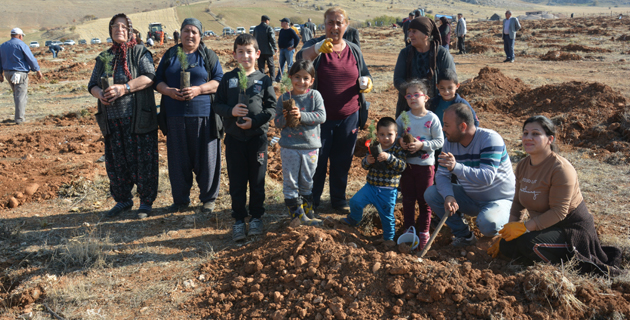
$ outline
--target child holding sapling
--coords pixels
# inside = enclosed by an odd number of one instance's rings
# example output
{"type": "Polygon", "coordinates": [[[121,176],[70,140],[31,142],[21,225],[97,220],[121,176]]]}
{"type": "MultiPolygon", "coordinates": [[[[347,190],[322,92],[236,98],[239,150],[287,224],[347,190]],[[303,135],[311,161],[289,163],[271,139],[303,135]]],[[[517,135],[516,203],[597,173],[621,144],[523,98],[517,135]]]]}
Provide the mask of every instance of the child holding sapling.
{"type": "Polygon", "coordinates": [[[299,219],[302,224],[309,225],[321,225],[322,221],[314,218],[312,189],[313,185],[313,177],[317,165],[319,148],[321,147],[320,124],[325,122],[326,116],[323,99],[318,91],[309,88],[314,83],[315,70],[311,61],[305,60],[297,60],[290,69],[288,76],[283,77],[281,84],[281,91],[285,91],[277,103],[276,109],[275,126],[282,129],[280,142],[283,176],[283,191],[285,199],[285,203],[289,209],[291,217],[299,219]]]}
{"type": "Polygon", "coordinates": [[[234,241],[244,240],[247,235],[263,234],[263,224],[261,218],[265,211],[264,205],[265,195],[265,176],[267,165],[267,133],[270,121],[275,114],[276,97],[271,78],[256,69],[256,61],[260,54],[259,48],[255,38],[249,34],[241,34],[235,39],[233,56],[243,68],[237,68],[225,74],[218,88],[214,107],[217,113],[223,117],[226,132],[225,143],[226,148],[225,153],[227,165],[229,182],[229,190],[232,200],[232,215],[235,220],[232,237],[234,241]],[[245,75],[247,82],[246,90],[242,90],[239,84],[245,75]],[[249,213],[246,207],[248,185],[249,183],[249,213]],[[245,219],[250,216],[249,225],[249,232],[246,231],[245,219]],[[246,99],[239,100],[239,95],[245,93],[246,99]],[[237,121],[238,117],[242,117],[242,124],[237,121]]]}
{"type": "Polygon", "coordinates": [[[431,209],[424,199],[424,192],[429,186],[433,185],[435,160],[433,155],[434,151],[442,147],[443,141],[442,127],[438,118],[434,113],[426,109],[425,105],[428,100],[426,83],[416,79],[403,85],[406,91],[405,99],[410,109],[409,111],[403,111],[397,120],[399,134],[403,137],[399,138],[399,145],[407,152],[407,166],[401,177],[401,190],[403,197],[403,212],[404,216],[403,231],[414,226],[420,240],[417,248],[421,251],[429,240],[429,228],[431,216],[431,209]],[[416,201],[419,205],[420,213],[417,221],[415,221],[415,211],[416,201]]]}
{"type": "Polygon", "coordinates": [[[363,168],[369,170],[366,178],[367,182],[349,201],[351,213],[346,217],[341,219],[341,222],[353,226],[358,225],[363,216],[363,208],[369,204],[373,204],[378,211],[382,224],[384,241],[393,241],[395,232],[395,224],[394,209],[397,197],[397,190],[402,172],[405,170],[407,152],[396,144],[397,130],[397,123],[392,117],[384,117],[379,120],[376,126],[376,138],[380,144],[382,151],[378,154],[369,153],[361,162],[363,168]]]}

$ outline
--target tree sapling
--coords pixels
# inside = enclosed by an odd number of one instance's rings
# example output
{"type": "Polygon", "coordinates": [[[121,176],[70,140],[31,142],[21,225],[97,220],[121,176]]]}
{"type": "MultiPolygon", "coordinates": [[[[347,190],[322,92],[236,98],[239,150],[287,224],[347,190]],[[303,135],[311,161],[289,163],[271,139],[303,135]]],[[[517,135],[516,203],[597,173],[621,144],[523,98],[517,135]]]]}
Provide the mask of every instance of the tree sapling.
{"type": "Polygon", "coordinates": [[[113,76],[113,62],[115,55],[107,51],[100,54],[98,58],[104,65],[104,76],[101,76],[101,89],[104,91],[112,85],[114,84],[112,74],[113,76]]]}
{"type": "Polygon", "coordinates": [[[404,135],[402,137],[404,142],[408,144],[413,142],[416,140],[410,132],[411,128],[410,125],[410,121],[408,113],[408,111],[403,111],[401,115],[401,119],[403,123],[405,131],[404,135]]]}
{"type": "MultiPolygon", "coordinates": [[[[290,99],[286,100],[283,100],[283,109],[287,111],[286,124],[287,127],[297,127],[300,121],[296,118],[290,113],[295,106],[295,101],[291,98],[291,94],[292,86],[291,80],[287,73],[284,73],[282,78],[280,82],[280,92],[288,92],[290,99]]],[[[281,96],[284,98],[284,94],[281,96]]]]}
{"type": "Polygon", "coordinates": [[[190,87],[190,72],[185,71],[189,68],[189,62],[188,64],[187,56],[184,52],[182,48],[183,47],[178,47],[177,50],[177,58],[179,62],[181,67],[180,80],[180,89],[184,89],[190,87]]]}
{"type": "Polygon", "coordinates": [[[368,149],[369,149],[369,153],[375,158],[383,151],[379,141],[378,142],[376,131],[376,127],[374,123],[373,122],[369,125],[368,129],[368,133],[367,138],[369,142],[368,149]]]}
{"type": "MultiPolygon", "coordinates": [[[[243,66],[239,63],[238,68],[239,88],[240,90],[238,102],[247,106],[248,106],[249,101],[249,97],[246,92],[248,83],[248,80],[246,72],[243,66]]],[[[243,117],[238,117],[237,122],[237,123],[241,124],[246,122],[243,119],[243,117]]]]}

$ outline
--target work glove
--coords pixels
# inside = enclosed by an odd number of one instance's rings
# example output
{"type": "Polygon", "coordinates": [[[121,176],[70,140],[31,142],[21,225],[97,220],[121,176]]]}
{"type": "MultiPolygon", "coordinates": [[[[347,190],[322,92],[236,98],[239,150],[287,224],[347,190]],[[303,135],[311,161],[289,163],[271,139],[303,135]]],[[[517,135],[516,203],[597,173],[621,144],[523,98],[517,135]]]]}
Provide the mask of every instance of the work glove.
{"type": "Polygon", "coordinates": [[[327,38],[315,44],[314,47],[315,51],[319,53],[332,53],[333,51],[333,47],[332,40],[331,38],[327,38]]]}
{"type": "Polygon", "coordinates": [[[373,88],[373,84],[371,78],[363,76],[365,77],[359,77],[360,93],[367,93],[371,92],[373,88]]]}
{"type": "Polygon", "coordinates": [[[11,78],[11,83],[16,84],[22,83],[21,82],[21,74],[19,73],[14,73],[11,78]]]}
{"type": "Polygon", "coordinates": [[[519,237],[528,231],[525,226],[523,222],[511,222],[504,225],[503,229],[498,232],[502,235],[500,236],[507,241],[511,241],[519,237]]]}
{"type": "Polygon", "coordinates": [[[492,258],[496,258],[500,251],[500,244],[501,238],[498,238],[495,242],[487,251],[488,255],[492,256],[492,258]]]}

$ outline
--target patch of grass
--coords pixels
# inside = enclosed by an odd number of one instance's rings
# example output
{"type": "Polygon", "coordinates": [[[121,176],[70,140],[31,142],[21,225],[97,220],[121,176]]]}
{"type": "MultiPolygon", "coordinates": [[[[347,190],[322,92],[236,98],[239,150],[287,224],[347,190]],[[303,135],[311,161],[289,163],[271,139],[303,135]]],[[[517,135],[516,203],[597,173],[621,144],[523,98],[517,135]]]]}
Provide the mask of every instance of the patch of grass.
{"type": "Polygon", "coordinates": [[[110,250],[111,244],[109,235],[103,236],[99,236],[97,229],[92,228],[66,241],[57,251],[53,256],[50,264],[62,266],[64,270],[72,268],[101,268],[105,266],[107,258],[106,252],[110,250]]]}

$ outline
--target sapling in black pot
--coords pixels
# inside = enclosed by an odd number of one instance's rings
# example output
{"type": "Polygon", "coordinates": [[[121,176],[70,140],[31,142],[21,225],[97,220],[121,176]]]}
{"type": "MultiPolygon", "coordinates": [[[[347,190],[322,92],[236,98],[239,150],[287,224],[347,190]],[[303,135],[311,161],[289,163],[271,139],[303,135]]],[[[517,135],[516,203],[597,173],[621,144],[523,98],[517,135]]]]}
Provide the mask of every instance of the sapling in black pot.
{"type": "MultiPolygon", "coordinates": [[[[247,88],[248,81],[246,71],[245,71],[243,66],[239,63],[238,67],[239,69],[238,73],[239,83],[239,92],[238,103],[245,104],[243,105],[248,106],[249,101],[249,97],[246,92],[247,88]]],[[[237,119],[237,123],[242,124],[246,122],[243,118],[244,117],[238,117],[237,119]]]]}
{"type": "MultiPolygon", "coordinates": [[[[283,109],[287,111],[286,124],[287,127],[298,127],[300,120],[290,113],[295,106],[295,101],[291,97],[292,84],[290,79],[287,73],[285,73],[282,78],[280,82],[280,88],[281,92],[285,92],[289,93],[289,99],[282,101],[283,105],[283,109]]],[[[284,97],[284,95],[281,96],[284,97]]]]}
{"type": "Polygon", "coordinates": [[[179,61],[181,67],[180,80],[180,89],[190,88],[190,72],[185,71],[189,68],[187,57],[187,56],[184,52],[182,48],[183,47],[178,47],[177,50],[177,58],[179,61]]]}
{"type": "Polygon", "coordinates": [[[114,54],[107,52],[105,52],[99,55],[99,60],[103,63],[104,67],[104,75],[100,79],[101,84],[101,88],[104,92],[108,88],[113,85],[113,69],[112,62],[113,64],[114,54]]]}
{"type": "Polygon", "coordinates": [[[380,143],[377,138],[376,132],[376,128],[374,123],[371,123],[369,127],[368,128],[368,133],[367,137],[370,142],[368,146],[369,152],[375,159],[377,158],[379,154],[383,152],[382,147],[380,143]]]}
{"type": "Polygon", "coordinates": [[[405,132],[402,137],[403,141],[407,144],[411,143],[415,141],[415,139],[411,133],[410,132],[411,128],[410,125],[410,121],[408,113],[408,111],[403,111],[401,115],[401,119],[402,121],[404,126],[405,132]]]}

